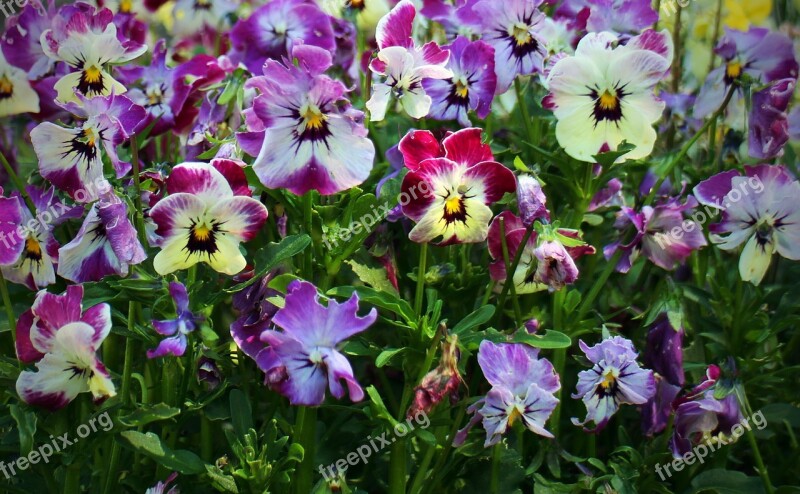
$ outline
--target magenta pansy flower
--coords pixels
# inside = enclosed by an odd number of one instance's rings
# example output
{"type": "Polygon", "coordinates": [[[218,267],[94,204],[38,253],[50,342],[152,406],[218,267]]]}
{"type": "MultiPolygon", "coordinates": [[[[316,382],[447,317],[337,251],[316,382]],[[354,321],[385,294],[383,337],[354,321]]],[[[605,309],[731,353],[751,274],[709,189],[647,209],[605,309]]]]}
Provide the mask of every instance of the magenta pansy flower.
{"type": "Polygon", "coordinates": [[[17,380],[16,387],[18,394],[26,403],[54,410],[62,408],[76,398],[79,393],[91,392],[96,402],[115,395],[115,388],[108,372],[95,354],[109,333],[112,325],[110,307],[106,304],[95,305],[84,312],[82,308],[83,287],[79,285],[70,285],[62,296],[39,291],[32,307],[20,316],[17,326],[17,355],[23,363],[36,363],[37,372],[24,370],[17,380]]]}
{"type": "Polygon", "coordinates": [[[320,304],[320,297],[314,284],[297,279],[289,285],[284,305],[273,317],[271,321],[283,331],[268,330],[261,333],[261,341],[270,345],[268,349],[258,355],[258,365],[266,373],[266,382],[270,388],[286,396],[293,405],[317,406],[324,402],[326,387],[337,400],[345,395],[344,381],[350,397],[354,402],[364,398],[364,392],[354,377],[351,365],[339,349],[344,340],[365,330],[374,323],[378,314],[374,307],[365,317],[358,316],[358,296],[354,293],[344,304],[329,299],[326,305],[320,304]]]}

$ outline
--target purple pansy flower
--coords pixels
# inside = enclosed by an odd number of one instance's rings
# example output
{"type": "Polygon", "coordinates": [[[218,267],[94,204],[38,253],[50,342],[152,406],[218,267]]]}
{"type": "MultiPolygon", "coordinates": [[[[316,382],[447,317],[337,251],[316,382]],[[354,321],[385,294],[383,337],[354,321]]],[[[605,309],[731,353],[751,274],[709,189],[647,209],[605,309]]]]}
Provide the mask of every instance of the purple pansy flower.
{"type": "Polygon", "coordinates": [[[45,9],[40,0],[29,0],[24,6],[19,14],[8,18],[5,25],[5,31],[0,39],[0,45],[9,64],[23,69],[30,80],[37,80],[54,71],[56,62],[46,55],[43,49],[41,41],[41,34],[51,27],[53,18],[56,14],[53,1],[45,9]]]}
{"type": "Polygon", "coordinates": [[[726,436],[730,436],[733,426],[742,422],[742,415],[735,394],[731,394],[720,400],[714,397],[714,390],[708,390],[694,399],[681,403],[675,410],[674,429],[670,444],[670,448],[674,457],[678,458],[691,451],[696,444],[713,437],[724,440],[726,436]]]}
{"type": "Polygon", "coordinates": [[[480,343],[478,354],[478,362],[487,380],[492,387],[485,397],[472,405],[468,410],[473,416],[469,424],[456,435],[454,443],[457,446],[464,442],[467,432],[480,420],[487,434],[484,446],[488,447],[498,443],[503,435],[513,424],[516,419],[520,419],[525,427],[536,434],[549,438],[555,437],[545,427],[545,423],[555,408],[559,400],[553,394],[560,389],[561,384],[553,366],[547,359],[539,358],[539,350],[522,343],[495,343],[485,340],[480,343]]]}
{"type": "Polygon", "coordinates": [[[800,105],[795,105],[791,112],[789,113],[788,118],[788,128],[789,138],[793,141],[800,141],[800,105]]]}
{"type": "Polygon", "coordinates": [[[101,183],[105,182],[103,173],[102,152],[106,154],[114,167],[118,178],[127,174],[131,168],[131,163],[120,161],[115,148],[129,138],[139,129],[146,115],[145,110],[124,96],[101,96],[90,99],[78,94],[78,98],[82,104],[68,103],[63,107],[83,120],[73,128],[62,127],[51,122],[42,122],[30,132],[34,150],[39,160],[39,169],[42,176],[79,202],[90,202],[98,199],[101,183]]]}
{"type": "Polygon", "coordinates": [[[315,286],[307,281],[295,280],[289,286],[284,305],[274,316],[272,321],[284,331],[270,330],[261,333],[261,340],[271,346],[258,357],[258,365],[266,374],[266,383],[272,389],[286,396],[292,405],[318,406],[324,401],[326,388],[330,388],[331,394],[338,399],[344,397],[345,391],[341,381],[345,381],[350,397],[354,402],[364,398],[364,392],[356,380],[349,362],[338,349],[341,343],[350,336],[364,331],[375,322],[378,313],[374,308],[364,317],[358,317],[358,297],[355,293],[344,304],[328,299],[327,306],[322,305],[315,286]]]}
{"type": "Polygon", "coordinates": [[[739,262],[739,270],[742,279],[758,286],[769,266],[774,252],[788,259],[800,261],[800,189],[800,184],[784,166],[763,165],[745,166],[745,177],[736,170],[730,170],[714,176],[695,186],[694,194],[701,203],[722,210],[721,222],[709,226],[710,240],[724,250],[732,250],[745,243],[739,262]]]}
{"type": "MultiPolygon", "coordinates": [[[[731,84],[745,74],[754,80],[766,83],[788,78],[797,79],[798,73],[798,64],[795,58],[792,40],[783,34],[763,28],[752,28],[746,32],[726,28],[726,33],[716,46],[715,51],[722,59],[723,64],[709,73],[697,99],[694,109],[694,117],[701,118],[708,116],[720,107],[731,84]]],[[[737,87],[735,99],[729,106],[735,108],[741,103],[743,96],[742,90],[737,87]]],[[[733,124],[740,120],[734,119],[733,124]]]]}
{"type": "Polygon", "coordinates": [[[750,114],[748,135],[749,141],[749,155],[754,158],[769,159],[781,155],[783,147],[789,139],[789,123],[786,111],[795,89],[796,79],[788,79],[780,80],[766,88],[754,93],[752,97],[752,106],[750,114]]]}
{"type": "Polygon", "coordinates": [[[583,422],[573,417],[572,422],[576,425],[584,425],[591,421],[595,423],[595,430],[583,429],[588,432],[597,432],[604,428],[608,421],[617,411],[620,405],[625,404],[643,405],[656,394],[656,385],[653,372],[640,367],[636,360],[638,355],[631,341],[619,336],[613,336],[589,348],[581,339],[579,343],[580,348],[594,365],[592,369],[579,372],[578,377],[577,392],[571,397],[582,399],[587,409],[587,416],[583,422]]]}
{"type": "MultiPolygon", "coordinates": [[[[272,279],[272,275],[266,275],[243,290],[233,295],[232,305],[240,315],[231,325],[230,330],[233,340],[242,351],[251,358],[256,360],[260,352],[264,350],[264,346],[260,339],[260,334],[272,326],[272,319],[279,308],[268,299],[281,294],[276,290],[269,288],[268,284],[272,279]]],[[[235,280],[241,282],[248,280],[254,275],[250,272],[245,275],[238,276],[235,280]]]]}
{"type": "Polygon", "coordinates": [[[494,70],[494,48],[480,40],[472,42],[460,35],[452,44],[443,47],[451,52],[447,68],[453,72],[453,77],[448,79],[426,79],[421,82],[431,100],[430,117],[439,120],[457,120],[464,128],[471,125],[468,116],[469,109],[474,110],[479,118],[484,119],[490,112],[496,86],[496,78],[494,70]]]}
{"type": "Polygon", "coordinates": [[[527,75],[542,71],[544,58],[547,54],[546,42],[540,35],[545,16],[538,8],[543,0],[510,0],[499,2],[492,0],[480,0],[472,8],[480,25],[484,41],[494,47],[495,67],[497,78],[496,94],[507,92],[517,75],[527,75]]]}
{"type": "Polygon", "coordinates": [[[376,77],[372,87],[372,96],[366,104],[372,121],[382,121],[393,96],[411,118],[423,118],[428,114],[432,104],[432,98],[426,94],[422,81],[426,79],[445,79],[453,77],[453,73],[445,67],[451,52],[442,49],[432,41],[419,48],[415,43],[412,36],[413,23],[416,15],[416,10],[411,0],[402,0],[385,16],[380,20],[376,30],[376,35],[379,51],[376,58],[371,61],[369,67],[376,77]]]}
{"type": "Polygon", "coordinates": [[[660,433],[665,430],[669,422],[669,418],[673,411],[673,403],[680,391],[681,387],[670,383],[667,379],[656,373],[655,375],[656,385],[656,393],[642,408],[642,426],[644,434],[649,437],[660,433]]]}
{"type": "Polygon", "coordinates": [[[275,0],[258,8],[248,17],[239,21],[231,30],[232,56],[242,61],[251,73],[260,74],[267,59],[279,60],[290,55],[294,46],[301,44],[315,46],[332,53],[336,47],[331,18],[320,9],[312,0],[275,0]]]}
{"type": "Polygon", "coordinates": [[[172,281],[169,285],[169,292],[175,304],[177,317],[169,320],[153,320],[152,325],[159,334],[168,337],[161,341],[156,349],[147,350],[147,357],[151,359],[168,355],[180,357],[185,353],[187,345],[187,335],[195,330],[205,318],[195,314],[189,309],[189,300],[186,288],[182,283],[172,281]]]}
{"type": "Polygon", "coordinates": [[[684,332],[683,327],[674,328],[666,314],[661,314],[652,325],[647,336],[647,343],[644,358],[645,363],[656,372],[663,376],[669,383],[679,386],[683,386],[685,382],[683,366],[683,351],[682,347],[684,332]]]}
{"type": "Polygon", "coordinates": [[[568,0],[559,6],[557,15],[563,17],[571,17],[577,20],[585,20],[585,29],[589,32],[611,31],[619,34],[632,33],[637,34],[648,27],[653,25],[658,19],[658,15],[653,9],[649,0],[568,0]]]}
{"type": "Polygon", "coordinates": [[[253,168],[262,183],[271,188],[286,188],[299,196],[313,189],[324,195],[331,195],[361,184],[369,175],[372,168],[375,152],[373,143],[368,139],[362,113],[350,107],[345,95],[347,90],[343,84],[323,74],[332,64],[331,53],[315,46],[297,45],[291,54],[297,65],[285,58],[283,64],[270,59],[264,66],[264,76],[253,78],[246,84],[257,89],[260,94],[253,100],[253,107],[244,112],[250,132],[239,135],[239,142],[247,153],[257,156],[253,168]]]}
{"type": "Polygon", "coordinates": [[[620,240],[604,247],[604,256],[609,260],[619,248],[623,251],[616,269],[619,273],[627,273],[640,254],[644,255],[652,262],[663,269],[670,270],[674,269],[676,263],[684,261],[695,250],[699,249],[707,244],[701,228],[696,222],[684,218],[684,215],[696,208],[698,202],[691,196],[682,205],[679,198],[673,198],[655,206],[644,206],[640,212],[628,207],[623,207],[617,214],[617,219],[614,226],[623,236],[632,226],[636,234],[627,245],[620,240]]]}
{"type": "Polygon", "coordinates": [[[101,196],[100,200],[92,206],[75,238],[59,249],[59,263],[57,273],[62,277],[76,283],[99,281],[106,276],[112,275],[127,276],[130,265],[142,263],[147,257],[138,239],[136,230],[128,219],[126,205],[108,186],[108,192],[101,196]]]}
{"type": "Polygon", "coordinates": [[[84,312],[82,308],[83,286],[71,284],[63,295],[50,294],[43,290],[38,293],[31,309],[22,314],[18,322],[16,346],[18,358],[25,363],[36,363],[37,372],[25,370],[20,375],[16,384],[17,393],[26,403],[56,410],[64,407],[83,392],[91,392],[96,402],[115,395],[115,389],[108,372],[96,356],[96,352],[109,333],[112,325],[110,308],[108,304],[95,305],[84,312]]]}

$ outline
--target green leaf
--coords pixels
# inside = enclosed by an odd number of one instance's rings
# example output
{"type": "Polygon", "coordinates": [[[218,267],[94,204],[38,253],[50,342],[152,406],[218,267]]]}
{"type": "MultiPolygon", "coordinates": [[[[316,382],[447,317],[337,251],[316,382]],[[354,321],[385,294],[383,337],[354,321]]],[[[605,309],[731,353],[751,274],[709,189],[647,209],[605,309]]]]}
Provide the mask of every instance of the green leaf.
{"type": "Polygon", "coordinates": [[[224,473],[220,468],[215,465],[206,464],[206,473],[211,481],[211,485],[219,492],[235,494],[239,493],[238,488],[233,477],[224,473]]]}
{"type": "Polygon", "coordinates": [[[374,386],[369,386],[366,390],[370,398],[371,406],[375,417],[383,419],[389,423],[393,427],[398,423],[397,421],[388,410],[380,395],[374,386]]]}
{"type": "Polygon", "coordinates": [[[384,292],[380,292],[372,288],[366,287],[359,287],[345,286],[343,287],[336,287],[328,291],[326,295],[346,298],[351,296],[354,292],[357,293],[361,301],[389,311],[402,317],[408,322],[416,321],[416,316],[412,308],[409,303],[392,294],[384,292]]]}
{"type": "Polygon", "coordinates": [[[349,264],[355,273],[361,281],[379,291],[383,292],[387,292],[395,295],[399,295],[397,291],[388,278],[386,269],[380,268],[375,268],[365,265],[363,265],[353,260],[350,260],[345,263],[349,264]]]}
{"type": "Polygon", "coordinates": [[[32,451],[34,438],[37,428],[37,418],[36,413],[26,410],[15,404],[9,406],[11,414],[17,425],[20,443],[20,455],[24,456],[28,454],[32,451]]]}
{"type": "Polygon", "coordinates": [[[702,492],[713,492],[717,494],[758,494],[764,492],[761,480],[757,477],[750,477],[741,472],[721,469],[714,469],[703,472],[694,478],[691,483],[693,489],[690,493],[694,494],[702,492]]]}
{"type": "Polygon", "coordinates": [[[246,434],[253,427],[252,416],[252,409],[248,397],[240,389],[233,389],[230,393],[230,398],[231,419],[234,430],[242,442],[246,434]]]}
{"type": "Polygon", "coordinates": [[[599,154],[594,156],[595,161],[604,168],[609,168],[616,162],[618,158],[626,154],[635,149],[635,145],[623,141],[623,142],[618,145],[617,150],[599,154]]]}
{"type": "Polygon", "coordinates": [[[514,335],[512,341],[526,344],[532,347],[550,349],[558,349],[571,347],[572,342],[570,337],[563,333],[552,330],[545,330],[545,334],[530,334],[526,331],[517,331],[514,335]]]}
{"type": "Polygon", "coordinates": [[[278,291],[284,294],[287,293],[288,286],[292,281],[300,279],[299,277],[293,274],[289,273],[285,273],[275,277],[268,283],[268,287],[278,291]]]}
{"type": "Polygon", "coordinates": [[[382,351],[377,357],[375,361],[376,367],[380,368],[388,364],[392,359],[392,358],[406,350],[406,348],[401,348],[397,349],[390,349],[382,351]]]}
{"type": "Polygon", "coordinates": [[[180,414],[180,409],[168,405],[164,403],[156,404],[141,404],[132,412],[119,418],[119,422],[126,427],[136,427],[163,420],[167,420],[180,414]]]}
{"type": "Polygon", "coordinates": [[[452,333],[459,334],[486,323],[491,320],[495,312],[495,307],[491,305],[487,305],[479,308],[465,317],[453,328],[452,333]]]}
{"type": "Polygon", "coordinates": [[[136,452],[142,453],[168,469],[177,471],[183,474],[190,475],[200,474],[206,472],[206,463],[198,456],[191,451],[183,450],[172,450],[162,442],[159,436],[151,432],[145,433],[141,433],[137,431],[124,431],[119,434],[119,440],[122,445],[136,452]]]}
{"type": "Polygon", "coordinates": [[[515,169],[522,172],[530,172],[530,170],[525,164],[519,156],[515,156],[515,158],[513,164],[515,169]]]}
{"type": "Polygon", "coordinates": [[[255,283],[269,271],[285,260],[289,259],[302,252],[311,244],[311,238],[306,234],[300,234],[285,237],[280,243],[271,243],[259,251],[255,258],[257,271],[251,279],[225,290],[223,294],[218,295],[214,301],[221,299],[227,294],[235,293],[244,289],[255,283]]]}

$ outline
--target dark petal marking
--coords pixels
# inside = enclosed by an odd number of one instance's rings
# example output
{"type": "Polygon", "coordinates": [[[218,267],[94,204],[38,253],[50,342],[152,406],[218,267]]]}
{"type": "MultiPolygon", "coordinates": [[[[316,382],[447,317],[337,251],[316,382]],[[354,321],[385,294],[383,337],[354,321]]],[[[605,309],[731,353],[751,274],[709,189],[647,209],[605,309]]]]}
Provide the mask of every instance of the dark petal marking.
{"type": "Polygon", "coordinates": [[[0,101],[12,98],[13,94],[13,85],[9,78],[4,74],[0,79],[0,101]]]}

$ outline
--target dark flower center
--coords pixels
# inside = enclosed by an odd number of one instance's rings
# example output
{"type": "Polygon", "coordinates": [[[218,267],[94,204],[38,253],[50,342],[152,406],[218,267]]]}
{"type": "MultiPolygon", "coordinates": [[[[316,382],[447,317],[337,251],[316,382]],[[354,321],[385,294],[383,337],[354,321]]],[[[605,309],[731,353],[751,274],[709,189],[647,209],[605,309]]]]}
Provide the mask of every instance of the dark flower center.
{"type": "Polygon", "coordinates": [[[93,129],[87,128],[88,129],[83,129],[68,143],[69,149],[61,155],[65,158],[73,151],[83,157],[87,162],[87,166],[97,157],[97,141],[102,139],[102,131],[95,133],[93,129]]]}
{"type": "Polygon", "coordinates": [[[199,252],[203,252],[211,256],[219,250],[216,244],[216,235],[219,231],[219,225],[213,223],[209,226],[204,223],[200,224],[193,222],[189,232],[189,237],[186,248],[191,255],[199,252]]]}
{"type": "Polygon", "coordinates": [[[325,141],[331,134],[327,122],[327,116],[315,105],[309,104],[295,112],[295,118],[298,120],[302,130],[298,131],[298,137],[300,141],[325,141]]]}
{"type": "Polygon", "coordinates": [[[94,65],[82,69],[80,79],[77,88],[83,95],[87,96],[100,94],[104,91],[105,83],[101,69],[94,65]]]}
{"type": "Polygon", "coordinates": [[[622,110],[621,103],[624,97],[628,95],[622,88],[607,89],[600,94],[597,89],[591,89],[588,95],[594,102],[594,108],[593,113],[596,124],[604,120],[609,120],[615,122],[619,122],[622,117],[622,110]]]}
{"type": "Polygon", "coordinates": [[[467,193],[463,185],[456,190],[449,192],[444,198],[443,218],[448,225],[457,221],[465,223],[469,215],[466,210],[465,199],[472,197],[464,195],[467,193]]]}

